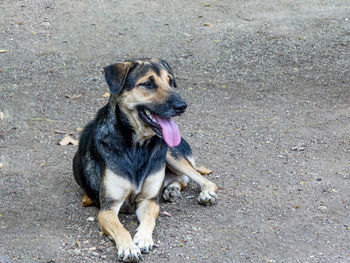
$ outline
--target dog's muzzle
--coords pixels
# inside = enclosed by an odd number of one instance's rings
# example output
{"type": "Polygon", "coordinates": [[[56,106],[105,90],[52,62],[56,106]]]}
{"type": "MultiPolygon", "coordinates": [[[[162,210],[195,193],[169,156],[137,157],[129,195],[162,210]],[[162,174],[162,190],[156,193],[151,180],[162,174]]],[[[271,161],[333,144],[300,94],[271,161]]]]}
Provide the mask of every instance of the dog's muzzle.
{"type": "Polygon", "coordinates": [[[141,120],[155,132],[157,136],[162,137],[169,147],[175,147],[179,145],[181,141],[181,137],[179,129],[175,122],[172,119],[172,117],[180,115],[186,111],[187,105],[177,93],[171,95],[168,100],[164,104],[156,105],[155,107],[149,106],[138,106],[137,110],[141,120]]]}

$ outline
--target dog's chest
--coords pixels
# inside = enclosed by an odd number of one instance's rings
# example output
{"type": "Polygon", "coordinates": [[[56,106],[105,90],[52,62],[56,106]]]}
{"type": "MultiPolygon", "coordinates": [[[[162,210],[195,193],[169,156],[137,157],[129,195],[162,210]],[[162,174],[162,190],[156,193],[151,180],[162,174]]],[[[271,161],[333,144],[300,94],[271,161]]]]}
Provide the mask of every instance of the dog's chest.
{"type": "Polygon", "coordinates": [[[138,145],[134,147],[126,149],[123,155],[119,161],[119,165],[124,175],[128,177],[130,181],[131,181],[139,187],[147,177],[157,172],[164,167],[166,158],[167,147],[163,144],[155,143],[151,141],[147,144],[142,145],[138,145]]]}

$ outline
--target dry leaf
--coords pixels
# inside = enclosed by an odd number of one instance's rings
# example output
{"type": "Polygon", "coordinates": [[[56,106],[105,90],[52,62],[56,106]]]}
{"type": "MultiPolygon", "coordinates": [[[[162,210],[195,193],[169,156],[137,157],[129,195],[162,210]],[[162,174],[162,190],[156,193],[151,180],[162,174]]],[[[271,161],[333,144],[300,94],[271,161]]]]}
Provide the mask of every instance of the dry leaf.
{"type": "Polygon", "coordinates": [[[203,25],[208,27],[212,27],[212,24],[208,22],[204,23],[203,25]]]}
{"type": "Polygon", "coordinates": [[[82,202],[83,206],[85,207],[93,205],[93,201],[86,195],[84,197],[83,195],[82,202]]]}
{"type": "Polygon", "coordinates": [[[201,174],[204,175],[208,175],[212,173],[212,170],[209,169],[203,166],[200,166],[195,169],[201,174]]]}
{"type": "Polygon", "coordinates": [[[0,112],[0,120],[3,120],[5,118],[5,114],[2,112],[0,112]]]}
{"type": "Polygon", "coordinates": [[[74,139],[69,136],[65,136],[58,144],[63,146],[66,145],[70,144],[74,145],[78,145],[78,141],[74,139]]]}
{"type": "Polygon", "coordinates": [[[0,163],[0,168],[2,168],[4,166],[3,163],[0,163]]]}
{"type": "Polygon", "coordinates": [[[167,211],[164,211],[160,212],[160,214],[170,217],[171,217],[171,213],[170,215],[167,211]]]}
{"type": "Polygon", "coordinates": [[[75,99],[79,98],[83,95],[81,92],[80,94],[73,96],[65,94],[67,95],[64,95],[67,97],[65,98],[75,99]]]}
{"type": "Polygon", "coordinates": [[[79,127],[75,129],[78,133],[79,132],[84,131],[82,130],[84,129],[79,127]]]}
{"type": "Polygon", "coordinates": [[[6,53],[10,51],[8,50],[6,50],[0,49],[0,53],[6,53]]]}
{"type": "Polygon", "coordinates": [[[104,99],[105,98],[109,98],[110,96],[110,94],[111,93],[107,92],[103,94],[104,99]]]}
{"type": "Polygon", "coordinates": [[[81,245],[80,241],[77,240],[76,243],[76,244],[80,250],[81,247],[81,245]]]}

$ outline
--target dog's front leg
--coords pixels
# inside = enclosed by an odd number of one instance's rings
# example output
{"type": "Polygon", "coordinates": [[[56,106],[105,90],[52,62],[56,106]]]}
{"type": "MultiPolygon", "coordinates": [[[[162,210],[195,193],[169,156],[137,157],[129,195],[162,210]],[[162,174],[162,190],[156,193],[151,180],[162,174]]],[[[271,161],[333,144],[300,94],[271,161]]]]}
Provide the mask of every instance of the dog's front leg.
{"type": "Polygon", "coordinates": [[[154,243],[152,238],[152,234],[155,226],[157,216],[159,215],[159,207],[154,200],[141,200],[137,205],[136,214],[140,224],[135,235],[133,239],[135,243],[140,249],[142,253],[149,253],[152,248],[154,243]]]}
{"type": "Polygon", "coordinates": [[[140,223],[136,233],[133,240],[138,246],[141,250],[142,253],[148,253],[152,248],[154,243],[152,238],[152,234],[154,229],[157,217],[159,213],[159,208],[158,204],[154,201],[160,190],[161,190],[165,174],[165,165],[157,171],[149,175],[144,182],[140,194],[135,198],[136,206],[136,214],[140,223]]]}
{"type": "Polygon", "coordinates": [[[122,225],[118,217],[119,211],[126,198],[129,196],[132,188],[131,183],[127,180],[115,174],[111,171],[107,169],[103,178],[103,182],[101,185],[100,197],[101,209],[98,216],[98,221],[102,231],[113,239],[118,249],[118,259],[127,262],[129,262],[141,260],[141,251],[134,243],[129,232],[122,225]]]}
{"type": "Polygon", "coordinates": [[[112,208],[110,209],[102,210],[99,212],[98,219],[99,224],[102,231],[113,239],[118,249],[118,259],[126,262],[140,260],[141,256],[140,249],[136,246],[132,240],[130,233],[124,228],[119,219],[117,215],[118,212],[116,208],[112,208]]]}
{"type": "Polygon", "coordinates": [[[198,197],[198,202],[205,205],[209,205],[215,203],[218,198],[216,194],[217,188],[216,184],[204,177],[196,170],[188,160],[183,157],[174,158],[171,154],[167,154],[167,164],[170,170],[174,173],[178,175],[178,176],[185,175],[189,177],[197,183],[201,188],[201,192],[198,197]]]}

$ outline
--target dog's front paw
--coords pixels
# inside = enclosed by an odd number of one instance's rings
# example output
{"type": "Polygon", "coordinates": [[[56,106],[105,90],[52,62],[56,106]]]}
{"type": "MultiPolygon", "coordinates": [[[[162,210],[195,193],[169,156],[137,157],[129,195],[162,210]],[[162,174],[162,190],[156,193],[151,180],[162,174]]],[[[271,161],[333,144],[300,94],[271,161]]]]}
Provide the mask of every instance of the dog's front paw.
{"type": "Polygon", "coordinates": [[[169,201],[171,202],[175,201],[178,197],[181,197],[181,193],[180,186],[179,187],[178,183],[173,183],[166,187],[166,188],[163,193],[163,198],[165,201],[169,201]]]}
{"type": "Polygon", "coordinates": [[[133,240],[136,245],[138,246],[142,253],[148,253],[152,250],[154,243],[151,235],[149,235],[143,234],[139,232],[137,233],[136,233],[133,240]]]}
{"type": "Polygon", "coordinates": [[[201,204],[208,206],[215,203],[218,199],[216,192],[217,186],[214,184],[209,184],[211,185],[206,185],[202,190],[198,198],[198,202],[201,204]]]}
{"type": "Polygon", "coordinates": [[[118,248],[118,260],[125,262],[135,262],[141,260],[142,260],[141,253],[140,249],[132,242],[130,244],[122,245],[119,247],[118,248]]]}

